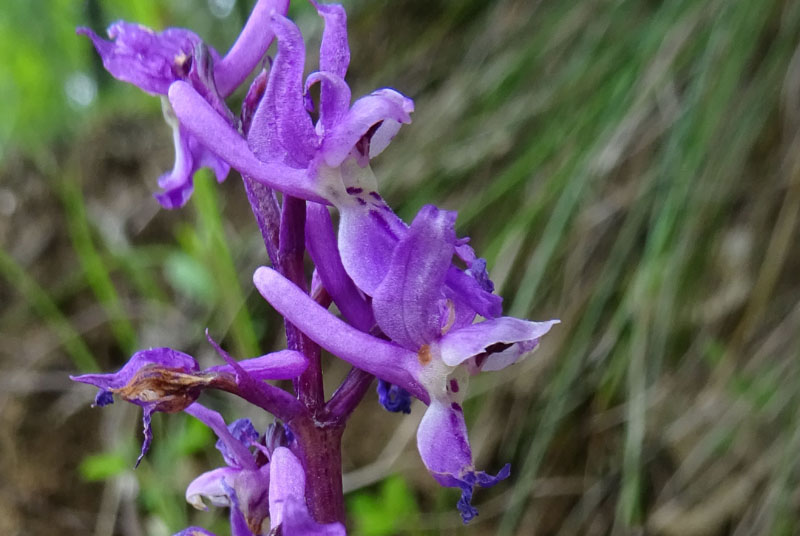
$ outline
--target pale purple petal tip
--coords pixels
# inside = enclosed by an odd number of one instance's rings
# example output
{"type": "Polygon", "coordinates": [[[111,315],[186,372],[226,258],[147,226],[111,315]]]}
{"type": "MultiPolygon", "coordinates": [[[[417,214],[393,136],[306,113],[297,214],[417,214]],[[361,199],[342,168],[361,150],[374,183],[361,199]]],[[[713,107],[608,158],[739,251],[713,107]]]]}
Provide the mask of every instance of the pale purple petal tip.
{"type": "MultiPolygon", "coordinates": [[[[338,167],[356,146],[360,139],[376,125],[387,120],[399,123],[411,123],[410,113],[414,110],[413,101],[393,89],[385,88],[357,100],[342,120],[331,129],[322,144],[322,150],[325,161],[331,167],[338,167]]],[[[394,130],[390,136],[382,135],[378,136],[381,151],[397,130],[393,127],[389,127],[394,130]]],[[[367,157],[374,155],[375,151],[367,151],[367,157]]],[[[374,137],[377,132],[371,133],[374,137]]]]}
{"type": "Polygon", "coordinates": [[[494,355],[501,356],[505,366],[514,362],[528,353],[538,344],[538,340],[560,321],[532,322],[511,317],[501,317],[453,330],[442,337],[439,346],[443,362],[449,366],[457,366],[473,356],[479,361],[476,366],[485,370],[497,370],[499,367],[489,365],[494,355]]]}

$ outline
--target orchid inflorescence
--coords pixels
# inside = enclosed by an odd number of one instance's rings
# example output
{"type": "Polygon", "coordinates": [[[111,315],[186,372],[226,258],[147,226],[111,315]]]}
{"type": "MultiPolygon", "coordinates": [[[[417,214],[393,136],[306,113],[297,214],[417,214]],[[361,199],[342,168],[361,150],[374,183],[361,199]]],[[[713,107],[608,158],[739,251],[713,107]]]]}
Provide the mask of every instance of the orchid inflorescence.
{"type": "MultiPolygon", "coordinates": [[[[182,207],[191,196],[195,171],[209,166],[221,182],[232,168],[240,172],[271,263],[256,270],[252,280],[263,297],[285,318],[287,349],[238,361],[207,337],[225,363],[202,370],[193,357],[168,347],[139,351],[115,374],[89,374],[72,378],[99,388],[95,405],[112,404],[114,395],[143,407],[144,439],[139,462],[151,444],[151,413],[186,411],[215,431],[225,466],[200,475],[187,487],[187,501],[200,509],[211,505],[229,507],[232,535],[345,535],[340,445],[345,423],[377,377],[379,402],[389,411],[409,413],[412,396],[428,406],[416,435],[421,459],[437,483],[462,490],[457,506],[465,523],[478,514],[471,502],[474,486],[490,487],[511,474],[508,464],[494,475],[474,469],[462,407],[469,375],[506,368],[530,354],[557,320],[534,322],[502,316],[502,299],[494,294],[484,261],[455,231],[456,213],[425,205],[409,225],[397,217],[379,193],[369,162],[385,148],[414,110],[413,101],[392,89],[382,88],[353,102],[345,77],[350,59],[344,8],[311,1],[324,23],[318,70],[303,80],[305,49],[299,28],[285,16],[289,0],[259,0],[239,38],[224,57],[187,29],[169,29],[159,33],[132,23],[116,22],[108,28],[109,42],[86,28],[77,30],[91,38],[107,70],[115,77],[162,97],[166,119],[174,131],[175,167],[160,178],[157,199],[165,208],[182,207]],[[196,401],[205,389],[225,390],[274,415],[277,420],[263,435],[245,418],[226,425],[221,415],[196,401]],[[346,378],[326,402],[322,387],[321,348],[353,366],[346,378]],[[224,100],[260,65],[237,117],[224,100]],[[292,379],[293,394],[263,381],[292,379]],[[309,282],[303,265],[306,251],[316,267],[309,282]],[[277,53],[270,63],[263,60],[268,48],[277,37],[277,53]],[[310,87],[319,84],[319,102],[310,97],[310,87]],[[338,227],[328,211],[332,205],[338,212],[338,227]],[[339,316],[328,310],[335,303],[339,316]]],[[[193,526],[179,535],[211,534],[193,526]]]]}

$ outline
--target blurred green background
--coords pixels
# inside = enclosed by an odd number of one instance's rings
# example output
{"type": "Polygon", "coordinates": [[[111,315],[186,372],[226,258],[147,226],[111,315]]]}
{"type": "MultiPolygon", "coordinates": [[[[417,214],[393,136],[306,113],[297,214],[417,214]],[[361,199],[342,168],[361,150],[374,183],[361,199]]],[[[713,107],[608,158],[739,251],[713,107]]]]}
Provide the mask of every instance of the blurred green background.
{"type": "MultiPolygon", "coordinates": [[[[345,435],[345,481],[352,534],[574,535],[578,534],[733,535],[800,533],[800,335],[800,259],[797,234],[800,197],[800,2],[788,0],[496,0],[347,0],[353,57],[348,78],[356,96],[381,86],[392,86],[416,100],[414,121],[373,164],[384,195],[406,220],[429,201],[460,212],[458,228],[485,257],[509,314],[563,321],[533,358],[511,369],[474,378],[465,407],[479,468],[494,471],[511,460],[512,478],[475,496],[482,515],[464,529],[454,507],[456,492],[437,488],[420,463],[413,439],[422,408],[407,416],[384,413],[369,395],[345,435]]],[[[215,359],[201,335],[206,326],[241,357],[280,347],[280,322],[249,285],[251,271],[266,261],[236,174],[218,188],[202,176],[190,205],[179,211],[162,211],[152,197],[157,176],[172,166],[172,144],[158,101],[106,76],[87,39],[74,35],[75,26],[88,25],[98,32],[120,17],[158,28],[188,26],[221,51],[233,43],[253,0],[7,0],[0,11],[0,535],[168,535],[193,522],[225,534],[225,512],[195,513],[182,499],[186,484],[197,474],[221,463],[209,433],[189,417],[157,415],[155,447],[137,471],[132,470],[141,437],[138,410],[121,404],[102,410],[88,408],[93,392],[66,380],[67,373],[115,370],[139,347],[168,345],[191,353],[208,365],[215,359]]],[[[313,70],[321,25],[309,5],[293,0],[292,14],[306,35],[313,70]]],[[[231,417],[249,415],[262,429],[270,419],[226,398],[205,395],[205,402],[231,417]]],[[[330,362],[330,390],[347,368],[330,362]]]]}

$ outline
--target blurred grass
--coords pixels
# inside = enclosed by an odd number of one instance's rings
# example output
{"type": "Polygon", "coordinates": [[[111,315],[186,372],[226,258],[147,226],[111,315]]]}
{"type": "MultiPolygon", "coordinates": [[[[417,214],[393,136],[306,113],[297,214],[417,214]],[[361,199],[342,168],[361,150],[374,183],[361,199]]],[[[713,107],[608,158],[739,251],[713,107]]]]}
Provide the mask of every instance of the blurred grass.
{"type": "MultiPolygon", "coordinates": [[[[491,471],[512,460],[512,480],[475,495],[481,514],[472,527],[460,528],[451,493],[438,490],[425,475],[410,440],[407,451],[363,481],[375,482],[399,470],[404,474],[349,496],[356,534],[720,534],[794,534],[800,525],[798,442],[800,256],[796,252],[800,189],[800,3],[788,1],[611,0],[530,2],[524,0],[392,2],[347,1],[353,52],[350,80],[356,96],[388,84],[416,99],[415,117],[374,165],[384,194],[406,220],[429,201],[459,211],[459,229],[487,259],[508,313],[538,319],[558,317],[563,321],[533,358],[516,369],[474,378],[467,407],[478,467],[491,471]]],[[[248,7],[241,2],[221,24],[195,2],[108,2],[13,3],[0,11],[0,54],[14,60],[0,64],[1,155],[18,154],[73,163],[64,169],[49,167],[41,178],[53,191],[74,251],[68,266],[83,270],[80,283],[49,282],[46,257],[25,258],[12,232],[4,234],[0,271],[14,292],[60,341],[74,368],[98,370],[95,347],[113,349],[98,365],[112,369],[139,337],[151,341],[152,315],[180,318],[180,342],[196,344],[206,323],[230,339],[240,354],[256,355],[266,333],[244,307],[257,237],[232,178],[219,188],[208,175],[199,178],[191,209],[134,224],[135,214],[124,218],[127,244],[110,241],[91,207],[105,201],[98,177],[76,179],[88,132],[117,127],[106,118],[131,108],[161,130],[156,106],[103,75],[87,43],[73,37],[72,26],[89,23],[96,30],[122,16],[158,27],[174,24],[191,27],[221,49],[231,42],[248,7]],[[113,344],[76,326],[75,304],[93,300],[105,311],[113,344]],[[97,99],[83,107],[68,99],[64,85],[80,72],[98,89],[97,99]]],[[[152,458],[154,473],[141,474],[143,516],[172,531],[187,520],[178,485],[161,494],[156,476],[168,470],[175,446],[192,433],[159,433],[152,458]]],[[[395,424],[369,404],[352,421],[353,434],[395,424]]],[[[145,207],[157,171],[143,164],[127,187],[145,207]]],[[[320,24],[305,4],[292,4],[298,22],[318,40],[320,24]]],[[[0,335],[18,328],[19,306],[0,316],[0,335]]],[[[82,466],[94,476],[115,468],[114,455],[82,466]]],[[[374,455],[384,447],[381,434],[371,433],[374,455]]]]}

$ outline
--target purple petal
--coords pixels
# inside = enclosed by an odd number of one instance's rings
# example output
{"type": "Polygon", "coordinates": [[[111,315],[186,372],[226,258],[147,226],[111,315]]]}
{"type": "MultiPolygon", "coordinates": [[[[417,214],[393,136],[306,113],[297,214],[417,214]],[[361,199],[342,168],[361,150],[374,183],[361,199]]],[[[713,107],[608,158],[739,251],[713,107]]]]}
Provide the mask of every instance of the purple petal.
{"type": "Polygon", "coordinates": [[[248,141],[255,155],[262,160],[276,160],[294,167],[306,168],[313,158],[318,142],[311,119],[305,107],[303,96],[303,76],[305,52],[302,36],[296,25],[287,18],[273,13],[270,18],[270,28],[278,36],[278,52],[271,68],[265,93],[255,114],[248,135],[248,141]]]}
{"type": "Polygon", "coordinates": [[[224,442],[228,450],[232,462],[233,460],[238,468],[253,470],[257,469],[252,453],[248,449],[248,448],[233,436],[226,425],[224,420],[218,412],[209,409],[195,402],[183,411],[193,416],[211,428],[220,440],[224,442]]]}
{"type": "Polygon", "coordinates": [[[280,447],[274,451],[270,466],[269,507],[271,528],[281,527],[281,533],[287,535],[322,536],[345,536],[345,529],[340,523],[320,524],[313,519],[308,510],[305,499],[305,470],[301,462],[288,448],[280,447]]]}
{"type": "Polygon", "coordinates": [[[375,323],[371,308],[362,294],[345,271],[337,246],[336,237],[327,207],[314,203],[308,203],[306,210],[306,245],[310,256],[316,267],[316,271],[323,285],[346,319],[354,326],[362,331],[368,332],[375,323]]]}
{"type": "Polygon", "coordinates": [[[472,461],[472,456],[462,409],[459,404],[446,398],[433,399],[420,424],[417,435],[417,443],[422,460],[433,477],[440,485],[448,487],[459,487],[462,491],[462,497],[457,504],[465,524],[476,515],[477,511],[470,503],[475,485],[490,487],[500,480],[508,477],[510,470],[508,464],[494,477],[483,472],[475,471],[472,461]]]}
{"type": "Polygon", "coordinates": [[[389,270],[389,263],[394,249],[400,239],[407,231],[407,227],[390,209],[371,205],[356,205],[352,206],[339,206],[340,216],[338,235],[338,245],[344,267],[358,288],[368,295],[372,296],[389,270]]]}
{"type": "Polygon", "coordinates": [[[269,499],[270,467],[266,465],[256,470],[242,470],[235,476],[233,487],[236,499],[236,506],[242,514],[249,529],[254,535],[263,534],[262,527],[264,521],[269,515],[269,499]]]}
{"type": "Polygon", "coordinates": [[[428,399],[427,393],[415,379],[421,367],[416,353],[406,350],[397,345],[384,341],[358,330],[342,321],[320,306],[294,284],[272,269],[262,266],[254,273],[254,284],[262,295],[280,314],[315,342],[333,354],[357,367],[378,377],[401,386],[423,401],[428,399]]]}
{"type": "MultiPolygon", "coordinates": [[[[239,419],[228,425],[229,432],[236,440],[247,448],[257,443],[259,439],[260,435],[255,429],[252,423],[249,419],[239,419]]],[[[225,462],[228,466],[238,466],[236,455],[229,449],[226,442],[219,438],[215,445],[222,455],[225,462]]]]}
{"type": "Polygon", "coordinates": [[[226,507],[231,505],[231,499],[228,494],[226,488],[232,486],[236,475],[242,470],[238,468],[226,467],[222,467],[204,473],[197,477],[188,485],[185,495],[186,501],[195,508],[201,510],[208,510],[208,509],[203,499],[207,499],[211,505],[219,507],[226,507]]]}
{"type": "Polygon", "coordinates": [[[72,380],[93,385],[104,391],[113,391],[121,389],[130,383],[141,369],[150,365],[158,365],[163,368],[191,374],[199,371],[199,366],[192,356],[166,347],[136,352],[126,364],[116,373],[106,374],[89,374],[78,376],[69,376],[72,380]]]}
{"type": "Polygon", "coordinates": [[[320,71],[310,74],[306,81],[306,96],[308,96],[310,88],[317,83],[322,83],[321,89],[319,119],[316,128],[317,135],[323,136],[348,112],[351,98],[351,91],[344,79],[332,73],[324,71],[320,71]]]}
{"type": "Polygon", "coordinates": [[[153,410],[147,406],[142,406],[143,414],[143,435],[144,437],[140,453],[134,467],[138,467],[143,458],[149,450],[153,437],[151,423],[151,419],[153,410]]]}
{"type": "Polygon", "coordinates": [[[88,36],[92,41],[107,71],[118,79],[132,84],[152,94],[166,94],[170,84],[188,74],[195,45],[203,41],[195,34],[185,29],[170,28],[159,33],[140,25],[120,21],[110,25],[107,32],[112,41],[106,41],[87,28],[78,28],[76,33],[88,36]]]}
{"type": "Polygon", "coordinates": [[[447,296],[470,310],[486,318],[496,318],[502,314],[502,297],[493,294],[486,289],[486,282],[475,278],[472,274],[451,266],[447,272],[446,283],[451,295],[447,296]]]}
{"type": "Polygon", "coordinates": [[[532,322],[511,317],[502,317],[453,330],[444,335],[438,343],[443,362],[449,366],[457,366],[471,357],[482,356],[483,361],[476,365],[484,370],[496,370],[514,362],[531,350],[542,336],[560,321],[532,322]],[[502,366],[490,365],[494,353],[499,355],[502,366]]]}
{"type": "Polygon", "coordinates": [[[229,166],[203,146],[187,131],[179,126],[178,121],[171,121],[167,113],[165,117],[173,129],[173,140],[175,152],[175,162],[172,170],[158,178],[158,184],[165,192],[155,194],[156,199],[165,209],[175,209],[184,206],[192,194],[194,174],[203,167],[210,167],[215,174],[218,182],[224,181],[230,170],[229,166]]]}
{"type": "Polygon", "coordinates": [[[241,84],[264,56],[274,37],[274,33],[269,29],[269,17],[273,11],[285,15],[288,9],[289,0],[259,0],[256,4],[238,38],[226,55],[217,63],[214,70],[217,87],[221,95],[228,96],[241,84]]]}
{"type": "Polygon", "coordinates": [[[408,349],[415,351],[425,344],[429,344],[441,335],[441,316],[439,304],[444,298],[442,293],[446,275],[454,253],[456,213],[441,210],[429,205],[422,208],[412,223],[407,234],[398,244],[394,250],[388,272],[373,296],[373,308],[378,325],[390,339],[408,349]]]}
{"type": "Polygon", "coordinates": [[[317,132],[321,134],[330,129],[346,113],[349,106],[351,97],[350,90],[344,80],[350,62],[350,52],[348,42],[346,12],[340,5],[327,5],[312,1],[319,15],[323,17],[325,24],[321,41],[319,70],[326,74],[320,74],[321,87],[320,92],[320,114],[317,126],[317,132]]]}
{"type": "Polygon", "coordinates": [[[391,412],[401,412],[408,415],[411,411],[411,404],[410,393],[404,389],[383,380],[378,380],[377,391],[379,399],[379,403],[387,410],[391,412]]]}
{"type": "MultiPolygon", "coordinates": [[[[239,361],[238,365],[254,379],[259,380],[267,380],[290,379],[298,376],[307,368],[308,360],[302,353],[292,350],[283,350],[273,352],[260,357],[239,361]]],[[[214,372],[236,374],[235,370],[229,365],[220,365],[209,368],[205,372],[214,372]]]]}
{"type": "MultiPolygon", "coordinates": [[[[375,125],[389,119],[399,123],[411,123],[410,113],[414,110],[413,101],[394,90],[386,88],[379,90],[357,100],[347,114],[327,133],[322,145],[322,151],[326,164],[332,167],[338,167],[356,146],[357,142],[375,125]]],[[[385,141],[381,135],[381,151],[385,146],[385,141]]]]}
{"type": "Polygon", "coordinates": [[[316,190],[316,186],[309,178],[305,170],[293,168],[274,162],[266,163],[257,159],[248,146],[247,142],[187,83],[179,81],[172,84],[169,90],[169,99],[175,113],[184,128],[189,132],[202,144],[241,173],[284,193],[293,196],[322,203],[327,203],[316,190]]]}
{"type": "Polygon", "coordinates": [[[350,53],[348,41],[346,12],[341,5],[333,4],[324,4],[311,0],[319,15],[323,18],[325,23],[320,50],[320,71],[326,71],[334,74],[341,78],[345,77],[350,62],[350,53]]]}

